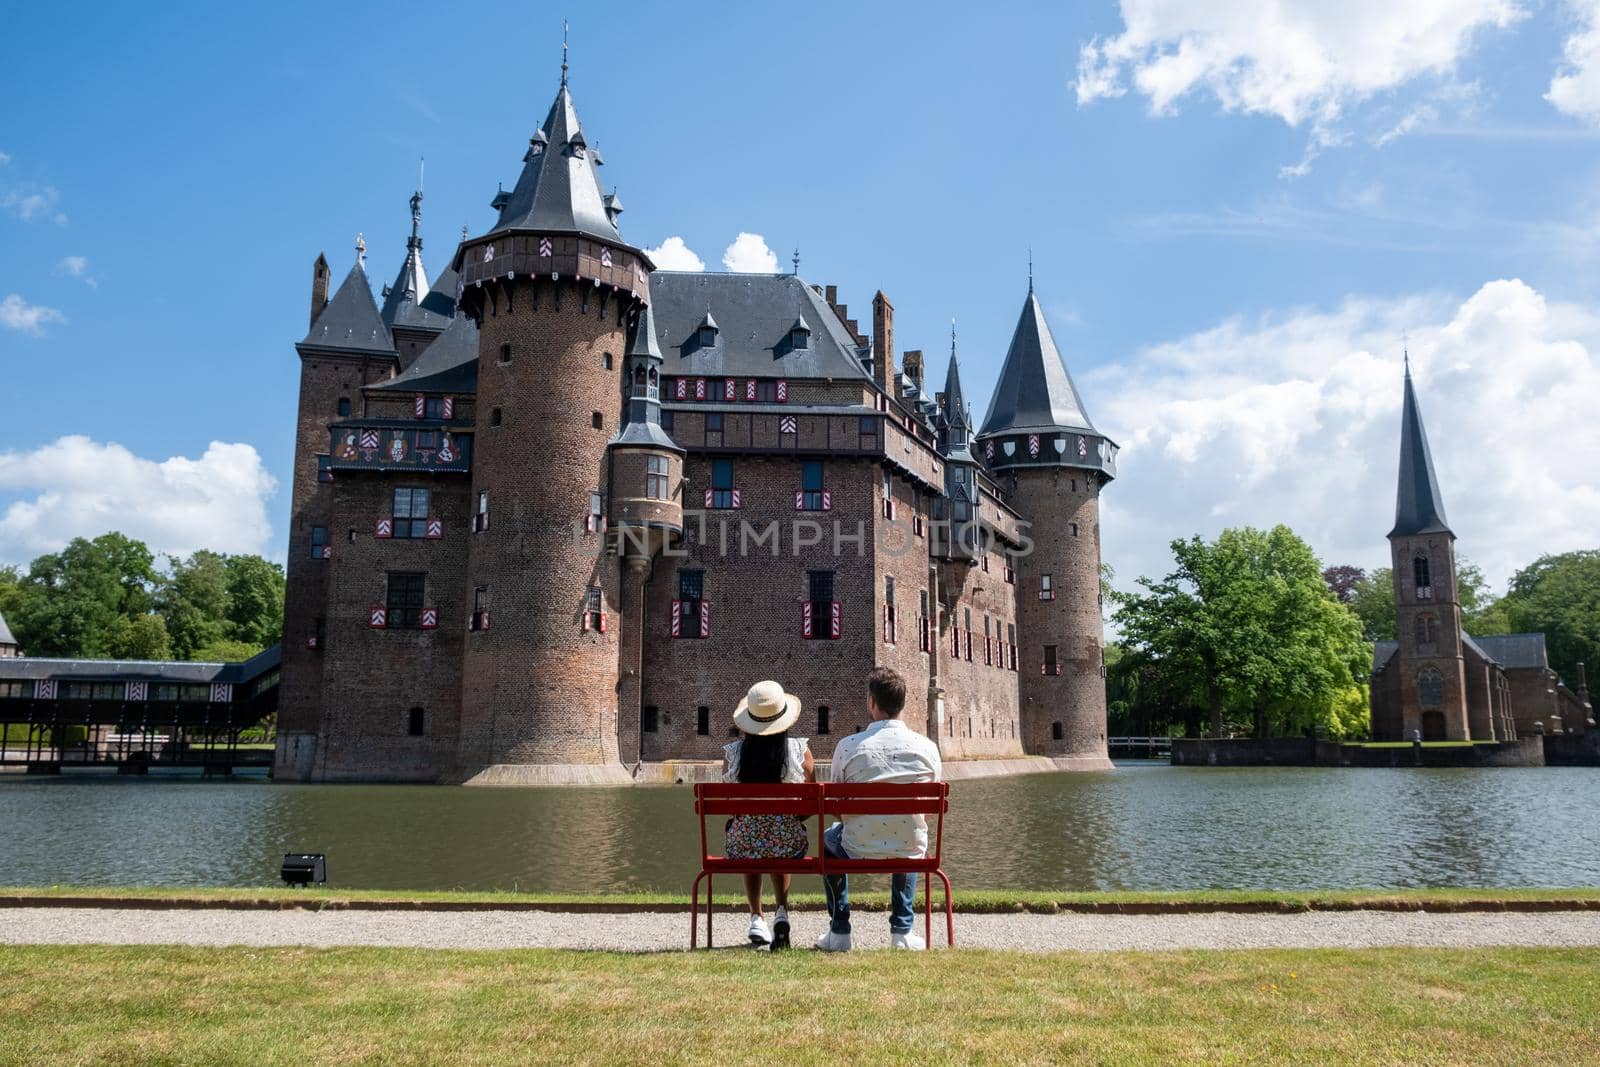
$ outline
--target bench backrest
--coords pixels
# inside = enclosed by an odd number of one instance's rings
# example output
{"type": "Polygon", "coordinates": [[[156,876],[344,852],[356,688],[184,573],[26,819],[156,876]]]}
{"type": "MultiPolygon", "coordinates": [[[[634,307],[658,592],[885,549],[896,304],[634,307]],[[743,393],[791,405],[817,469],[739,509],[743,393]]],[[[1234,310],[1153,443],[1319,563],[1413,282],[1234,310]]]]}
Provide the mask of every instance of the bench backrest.
{"type": "Polygon", "coordinates": [[[819,835],[826,816],[917,814],[936,817],[936,827],[927,856],[936,860],[942,855],[943,816],[948,810],[948,782],[902,783],[827,783],[792,784],[702,783],[694,786],[696,811],[700,818],[702,855],[709,855],[706,826],[707,816],[762,815],[789,815],[801,818],[819,816],[819,835]]]}

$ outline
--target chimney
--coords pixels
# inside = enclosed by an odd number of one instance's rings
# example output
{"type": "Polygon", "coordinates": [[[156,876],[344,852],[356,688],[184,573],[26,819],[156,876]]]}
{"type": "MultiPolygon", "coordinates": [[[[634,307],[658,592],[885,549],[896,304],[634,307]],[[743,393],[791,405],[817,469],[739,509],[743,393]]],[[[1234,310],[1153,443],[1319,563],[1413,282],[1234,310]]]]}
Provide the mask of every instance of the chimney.
{"type": "Polygon", "coordinates": [[[827,285],[825,289],[825,299],[829,306],[833,307],[837,305],[837,286],[833,285],[827,285]]]}
{"type": "Polygon", "coordinates": [[[1587,705],[1589,701],[1589,692],[1585,666],[1584,662],[1577,662],[1576,667],[1576,694],[1581,704],[1587,705]]]}
{"type": "Polygon", "coordinates": [[[887,392],[891,390],[894,377],[893,320],[893,307],[880,289],[874,296],[872,304],[872,323],[873,369],[874,377],[881,389],[887,392]]]}
{"type": "Polygon", "coordinates": [[[324,255],[319,253],[313,268],[313,281],[310,311],[310,325],[314,326],[318,317],[328,302],[329,278],[329,267],[324,255]]]}
{"type": "Polygon", "coordinates": [[[907,350],[903,356],[903,363],[905,375],[920,391],[923,383],[923,354],[921,350],[907,350]]]}

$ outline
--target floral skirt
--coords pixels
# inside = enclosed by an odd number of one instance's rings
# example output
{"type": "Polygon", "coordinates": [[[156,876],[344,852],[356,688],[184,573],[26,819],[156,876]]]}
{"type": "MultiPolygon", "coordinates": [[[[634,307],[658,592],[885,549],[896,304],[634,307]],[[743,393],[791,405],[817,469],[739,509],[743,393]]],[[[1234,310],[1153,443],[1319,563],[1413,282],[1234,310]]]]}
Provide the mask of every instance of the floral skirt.
{"type": "Polygon", "coordinates": [[[748,815],[732,817],[726,824],[725,854],[732,859],[779,859],[802,858],[807,854],[809,843],[807,824],[804,820],[788,815],[748,815]]]}

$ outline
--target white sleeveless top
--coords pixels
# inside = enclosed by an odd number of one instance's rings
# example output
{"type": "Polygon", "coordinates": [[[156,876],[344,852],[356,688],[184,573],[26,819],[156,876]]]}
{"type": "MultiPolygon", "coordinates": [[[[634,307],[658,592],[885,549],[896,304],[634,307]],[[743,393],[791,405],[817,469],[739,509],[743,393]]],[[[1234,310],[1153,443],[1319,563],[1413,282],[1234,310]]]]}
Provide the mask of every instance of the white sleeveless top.
{"type": "MultiPolygon", "coordinates": [[[[791,737],[787,739],[787,751],[782,779],[784,783],[799,784],[805,782],[804,758],[808,750],[808,739],[791,737]]],[[[724,746],[724,753],[727,766],[722,779],[726,783],[735,783],[739,781],[740,756],[743,742],[742,738],[724,746]]]]}

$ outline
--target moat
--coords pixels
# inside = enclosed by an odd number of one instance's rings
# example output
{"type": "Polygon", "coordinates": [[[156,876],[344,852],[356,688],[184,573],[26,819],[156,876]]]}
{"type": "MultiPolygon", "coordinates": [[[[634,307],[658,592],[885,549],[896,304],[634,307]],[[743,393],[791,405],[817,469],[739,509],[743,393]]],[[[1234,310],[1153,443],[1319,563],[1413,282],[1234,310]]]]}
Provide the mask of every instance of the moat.
{"type": "MultiPolygon", "coordinates": [[[[1391,770],[1292,768],[1187,768],[1129,762],[1110,774],[1046,775],[956,782],[944,864],[956,886],[1075,890],[1238,888],[1585,886],[1600,884],[1600,770],[1586,768],[1391,770]]],[[[696,869],[696,824],[688,788],[476,790],[423,787],[280,785],[261,780],[207,781],[196,778],[21,777],[0,776],[0,884],[252,886],[273,885],[284,851],[325,851],[331,887],[561,891],[684,890],[696,869]]]]}

